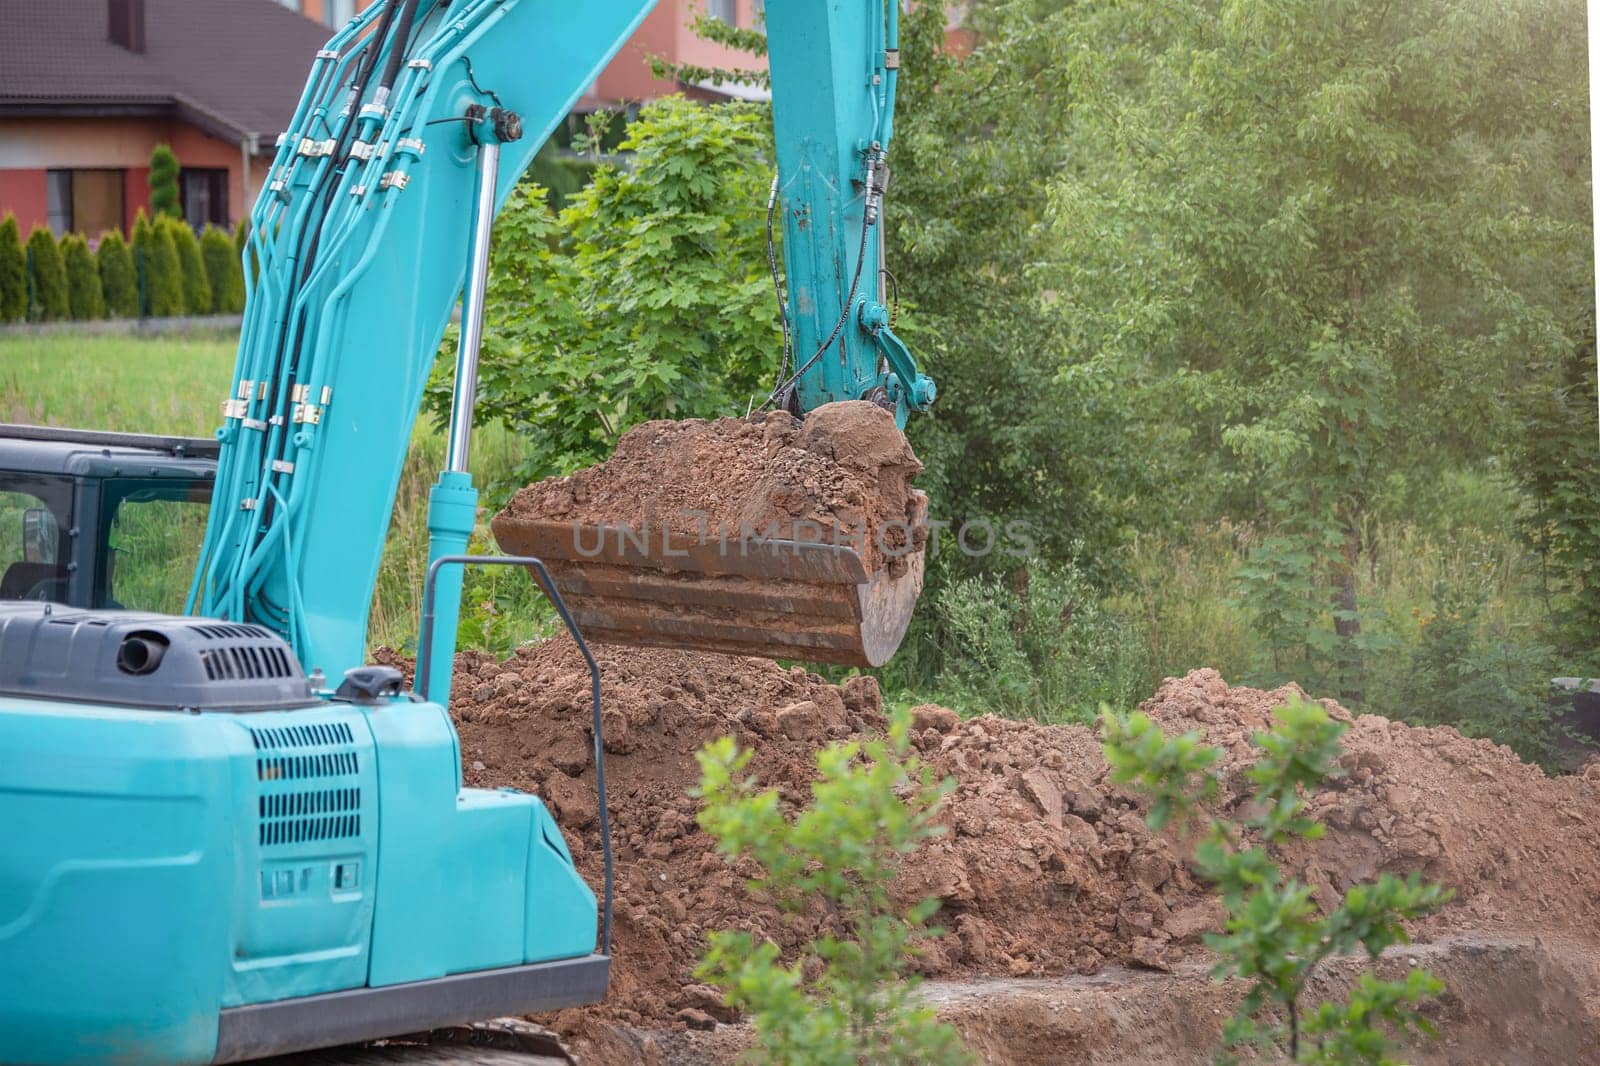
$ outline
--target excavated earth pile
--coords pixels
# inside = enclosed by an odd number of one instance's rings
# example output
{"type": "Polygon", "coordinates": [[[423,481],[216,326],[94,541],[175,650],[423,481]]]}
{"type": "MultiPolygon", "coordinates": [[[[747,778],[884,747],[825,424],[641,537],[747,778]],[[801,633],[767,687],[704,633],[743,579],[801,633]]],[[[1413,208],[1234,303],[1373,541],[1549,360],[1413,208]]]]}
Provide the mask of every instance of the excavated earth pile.
{"type": "MultiPolygon", "coordinates": [[[[1203,955],[1199,940],[1221,913],[1190,869],[1179,837],[1147,831],[1136,799],[1108,785],[1097,736],[1088,727],[1035,725],[987,716],[966,720],[941,707],[915,709],[915,748],[939,773],[956,781],[942,816],[951,831],[908,859],[897,884],[903,900],[937,896],[946,936],[928,943],[917,967],[933,978],[1083,975],[1119,964],[1149,971],[1190,971],[1203,955]]],[[[792,805],[805,802],[819,744],[880,731],[886,718],[875,680],[857,676],[836,687],[807,672],[762,659],[602,645],[605,744],[617,865],[616,945],[611,990],[606,1004],[557,1018],[568,1031],[604,1019],[650,1029],[734,1020],[713,991],[697,984],[692,975],[708,930],[738,927],[792,949],[819,931],[815,918],[787,916],[750,898],[743,886],[750,869],[727,865],[695,823],[696,750],[715,737],[730,733],[755,753],[750,769],[792,805]]],[[[1312,810],[1328,828],[1324,839],[1296,846],[1284,860],[1328,904],[1347,886],[1383,871],[1418,871],[1455,889],[1455,901],[1415,930],[1421,938],[1528,931],[1592,941],[1600,927],[1600,764],[1579,775],[1552,779],[1493,743],[1348,712],[1325,701],[1333,715],[1350,723],[1340,777],[1312,800],[1312,810]]],[[[554,808],[584,875],[599,884],[600,856],[589,722],[588,675],[574,645],[564,638],[525,649],[503,664],[472,653],[459,656],[453,707],[470,784],[537,791],[554,808]]],[[[1296,688],[1267,692],[1227,686],[1214,670],[1167,681],[1142,708],[1170,732],[1196,729],[1224,750],[1222,808],[1239,803],[1251,734],[1296,688]]]]}
{"type": "Polygon", "coordinates": [[[889,412],[863,400],[823,405],[801,421],[780,410],[739,418],[647,422],[627,432],[604,464],[522,488],[492,523],[496,539],[505,550],[544,558],[590,639],[865,665],[885,662],[903,636],[921,586],[926,500],[909,482],[922,468],[889,412]]]}

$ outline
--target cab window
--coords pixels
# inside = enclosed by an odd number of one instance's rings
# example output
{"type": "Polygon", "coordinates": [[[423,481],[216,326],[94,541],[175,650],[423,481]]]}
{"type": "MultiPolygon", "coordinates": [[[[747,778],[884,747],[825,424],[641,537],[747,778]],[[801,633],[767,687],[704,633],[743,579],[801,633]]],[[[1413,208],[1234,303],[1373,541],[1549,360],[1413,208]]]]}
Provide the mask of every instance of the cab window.
{"type": "Polygon", "coordinates": [[[204,534],[211,487],[210,480],[160,479],[112,479],[102,488],[101,513],[103,556],[96,596],[97,607],[145,610],[175,614],[184,610],[204,534]]]}
{"type": "Polygon", "coordinates": [[[0,600],[38,600],[65,601],[70,549],[67,534],[72,525],[72,482],[70,478],[12,472],[0,473],[0,600]]]}

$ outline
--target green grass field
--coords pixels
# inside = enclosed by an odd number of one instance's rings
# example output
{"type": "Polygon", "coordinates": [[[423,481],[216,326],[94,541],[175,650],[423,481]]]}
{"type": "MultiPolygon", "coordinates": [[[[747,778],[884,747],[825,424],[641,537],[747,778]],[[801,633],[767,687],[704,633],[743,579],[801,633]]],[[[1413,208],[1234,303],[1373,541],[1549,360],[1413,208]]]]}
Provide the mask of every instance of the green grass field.
{"type": "MultiPolygon", "coordinates": [[[[237,341],[233,336],[144,338],[57,334],[0,338],[0,421],[136,432],[209,436],[219,424],[219,407],[229,388],[237,341]]],[[[369,635],[371,644],[404,647],[414,644],[427,551],[426,496],[444,457],[444,435],[422,419],[413,435],[373,601],[369,635]]],[[[506,650],[520,641],[548,632],[549,617],[524,575],[496,569],[469,576],[462,634],[463,643],[506,650]]],[[[520,459],[516,439],[496,425],[476,433],[473,469],[480,485],[504,478],[520,459]]],[[[171,567],[143,602],[181,605],[191,578],[186,565],[171,567]]],[[[480,527],[473,550],[489,548],[487,527],[480,527]]]]}

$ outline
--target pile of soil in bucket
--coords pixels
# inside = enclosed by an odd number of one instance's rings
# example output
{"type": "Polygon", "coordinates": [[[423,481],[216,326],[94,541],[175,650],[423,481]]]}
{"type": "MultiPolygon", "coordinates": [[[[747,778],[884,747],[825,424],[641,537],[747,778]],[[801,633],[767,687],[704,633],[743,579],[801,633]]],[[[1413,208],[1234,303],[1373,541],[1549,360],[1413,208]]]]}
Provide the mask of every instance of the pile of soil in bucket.
{"type": "MultiPolygon", "coordinates": [[[[1150,833],[1138,798],[1109,785],[1097,735],[1082,726],[1044,726],[987,716],[967,719],[932,705],[914,709],[913,743],[921,757],[956,784],[942,811],[949,832],[907,858],[895,889],[904,901],[937,896],[945,936],[927,943],[916,967],[934,977],[1090,974],[1111,963],[1164,972],[1201,952],[1200,937],[1219,923],[1220,910],[1193,871],[1177,832],[1150,833]]],[[[696,750],[728,733],[755,754],[749,769],[792,806],[806,802],[817,747],[829,741],[879,734],[886,720],[876,681],[857,676],[836,687],[814,674],[761,659],[603,645],[604,739],[617,870],[614,960],[607,1002],[554,1019],[568,1033],[600,1019],[657,1028],[735,1018],[693,975],[709,930],[739,929],[772,939],[788,954],[820,931],[817,917],[787,915],[750,897],[744,884],[752,868],[726,862],[695,822],[696,750]]],[[[1292,846],[1283,861],[1330,905],[1348,885],[1388,872],[1421,874],[1455,889],[1454,901],[1416,928],[1423,938],[1462,929],[1594,934],[1600,914],[1600,768],[1552,779],[1494,743],[1349,712],[1324,700],[1333,716],[1349,723],[1340,775],[1313,798],[1310,811],[1328,827],[1325,838],[1292,846]]],[[[452,704],[470,785],[518,787],[541,795],[555,812],[583,875],[598,886],[601,860],[591,745],[588,671],[572,642],[558,638],[523,650],[505,663],[467,652],[459,656],[452,704]]],[[[1267,692],[1228,686],[1214,670],[1167,681],[1142,708],[1168,732],[1195,730],[1224,751],[1219,810],[1238,806],[1245,791],[1242,768],[1254,759],[1248,739],[1297,688],[1267,692]]]]}
{"type": "Polygon", "coordinates": [[[892,575],[905,567],[906,548],[919,551],[927,532],[919,527],[911,480],[922,468],[889,412],[868,401],[843,401],[820,406],[802,421],[783,411],[760,412],[745,418],[658,420],[636,426],[621,437],[610,459],[570,475],[537,482],[519,490],[496,521],[556,521],[624,527],[657,543],[663,530],[692,537],[794,539],[823,543],[863,545],[869,572],[878,569],[879,554],[892,575]]]}

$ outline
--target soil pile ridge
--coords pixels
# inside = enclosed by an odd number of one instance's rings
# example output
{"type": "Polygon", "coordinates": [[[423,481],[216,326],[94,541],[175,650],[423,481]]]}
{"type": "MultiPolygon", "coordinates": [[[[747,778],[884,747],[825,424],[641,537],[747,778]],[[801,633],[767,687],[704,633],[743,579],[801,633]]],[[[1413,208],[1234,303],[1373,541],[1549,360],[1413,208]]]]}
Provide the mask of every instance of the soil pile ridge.
{"type": "MultiPolygon", "coordinates": [[[[1187,850],[1175,835],[1149,833],[1136,799],[1108,786],[1097,737],[1088,727],[1035,725],[987,716],[967,720],[932,705],[915,709],[914,743],[922,757],[957,783],[944,812],[950,832],[908,859],[897,886],[906,901],[936,895],[947,936],[928,943],[918,966],[933,976],[1091,974],[1109,962],[1165,970],[1195,951],[1221,913],[1183,860],[1187,850]]],[[[695,823],[696,750],[730,732],[755,753],[751,770],[792,804],[805,802],[819,744],[881,730],[885,717],[876,681],[858,676],[837,687],[800,668],[785,669],[768,660],[606,645],[596,649],[603,671],[607,765],[617,863],[616,946],[610,997],[597,1011],[634,1024],[660,1024],[687,1008],[729,1018],[714,992],[696,985],[692,975],[708,930],[740,927],[791,949],[818,932],[814,918],[784,915],[749,898],[742,885],[750,871],[727,865],[695,823]]],[[[1420,930],[1423,935],[1490,926],[1595,933],[1600,907],[1600,767],[1574,777],[1550,779],[1503,748],[1444,729],[1417,729],[1376,717],[1359,717],[1344,738],[1346,774],[1313,799],[1312,810],[1329,828],[1326,837],[1286,854],[1285,862],[1330,904],[1346,886],[1379,873],[1416,871],[1454,887],[1458,899],[1420,930]]],[[[584,875],[599,884],[600,858],[590,741],[587,673],[574,645],[562,638],[523,650],[503,664],[472,653],[458,657],[454,704],[469,784],[536,791],[553,807],[584,875]]],[[[1222,806],[1236,804],[1244,790],[1240,768],[1252,759],[1247,739],[1292,692],[1231,688],[1212,670],[1167,681],[1142,708],[1169,731],[1199,730],[1224,750],[1222,806]]]]}

